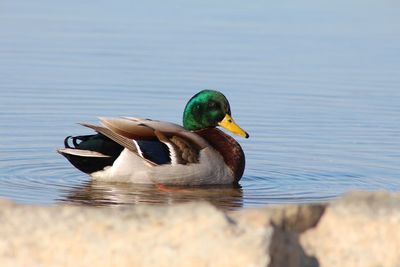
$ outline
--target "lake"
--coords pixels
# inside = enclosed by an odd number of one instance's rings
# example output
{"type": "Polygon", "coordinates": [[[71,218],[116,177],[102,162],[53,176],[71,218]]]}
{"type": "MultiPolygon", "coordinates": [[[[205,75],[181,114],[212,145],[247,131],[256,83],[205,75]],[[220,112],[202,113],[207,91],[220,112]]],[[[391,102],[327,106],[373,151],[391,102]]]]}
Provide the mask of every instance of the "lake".
{"type": "Polygon", "coordinates": [[[4,0],[0,5],[0,195],[21,203],[38,204],[68,203],[90,205],[111,205],[145,203],[175,203],[193,200],[207,200],[223,208],[232,209],[280,203],[325,202],[351,190],[379,190],[400,191],[400,21],[398,1],[348,1],[322,2],[318,1],[278,2],[258,1],[157,1],[137,2],[124,0],[112,1],[41,1],[4,0]],[[76,123],[82,122],[96,123],[99,116],[135,116],[181,123],[182,112],[187,100],[198,91],[206,88],[219,89],[230,99],[233,117],[250,135],[249,139],[237,138],[246,153],[246,169],[239,187],[216,187],[184,188],[175,192],[163,192],[152,186],[90,182],[90,177],[74,169],[55,149],[62,147],[65,136],[87,134],[92,132],[76,123]]]}

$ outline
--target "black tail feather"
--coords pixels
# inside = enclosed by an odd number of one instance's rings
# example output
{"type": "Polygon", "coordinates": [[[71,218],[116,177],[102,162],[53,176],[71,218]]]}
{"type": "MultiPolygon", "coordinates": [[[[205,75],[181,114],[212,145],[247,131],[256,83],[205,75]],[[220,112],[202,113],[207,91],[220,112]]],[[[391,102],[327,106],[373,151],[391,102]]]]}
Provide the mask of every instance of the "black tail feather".
{"type": "Polygon", "coordinates": [[[60,151],[61,154],[69,160],[71,164],[81,171],[89,174],[98,171],[103,170],[106,166],[111,166],[118,157],[122,151],[123,147],[105,136],[100,134],[94,134],[96,135],[74,136],[67,136],[64,141],[65,148],[74,149],[93,151],[98,152],[109,157],[95,157],[79,155],[75,155],[67,153],[60,151]],[[72,142],[72,147],[71,144],[71,140],[72,142]]]}

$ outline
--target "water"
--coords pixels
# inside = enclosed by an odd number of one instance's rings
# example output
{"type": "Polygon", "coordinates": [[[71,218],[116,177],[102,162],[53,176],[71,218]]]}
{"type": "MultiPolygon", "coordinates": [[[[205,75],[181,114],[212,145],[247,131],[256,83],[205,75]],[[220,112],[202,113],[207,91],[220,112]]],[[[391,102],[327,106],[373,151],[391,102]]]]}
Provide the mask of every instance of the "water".
{"type": "Polygon", "coordinates": [[[398,13],[400,5],[397,1],[343,1],[327,2],[311,1],[268,3],[264,1],[245,2],[241,1],[186,1],[133,3],[129,1],[37,1],[7,0],[0,4],[0,196],[24,203],[43,204],[66,203],[97,205],[144,203],[172,203],[203,199],[228,209],[278,203],[297,203],[326,201],[351,190],[381,190],[400,191],[400,17],[398,13]],[[204,87],[222,90],[231,102],[234,119],[252,135],[248,140],[238,138],[247,156],[246,170],[238,188],[224,187],[184,188],[170,192],[152,186],[94,183],[84,174],[76,170],[62,157],[55,152],[67,135],[91,133],[76,122],[97,122],[96,116],[140,116],[180,123],[184,105],[193,94],[204,87]]]}

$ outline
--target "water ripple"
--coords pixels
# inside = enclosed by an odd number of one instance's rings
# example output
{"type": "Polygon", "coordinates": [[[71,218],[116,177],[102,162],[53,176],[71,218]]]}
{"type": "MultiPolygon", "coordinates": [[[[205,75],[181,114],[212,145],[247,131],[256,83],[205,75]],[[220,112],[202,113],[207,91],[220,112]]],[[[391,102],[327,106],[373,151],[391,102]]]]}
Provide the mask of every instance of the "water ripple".
{"type": "Polygon", "coordinates": [[[207,200],[223,208],[235,208],[280,203],[319,202],[328,200],[351,190],[379,190],[400,191],[400,104],[399,77],[400,17],[387,5],[363,4],[363,9],[381,10],[371,17],[368,12],[360,13],[360,4],[340,1],[328,7],[309,3],[294,4],[290,9],[279,3],[262,2],[252,5],[236,2],[214,6],[189,4],[180,5],[181,10],[166,2],[154,6],[145,1],[134,3],[122,0],[115,4],[93,5],[86,1],[61,2],[56,4],[48,0],[33,4],[15,0],[4,3],[4,15],[0,16],[0,96],[0,195],[23,203],[67,203],[89,205],[122,205],[140,203],[166,204],[195,200],[207,200]],[[88,176],[77,171],[63,158],[55,152],[66,135],[90,133],[76,122],[97,122],[96,116],[140,116],[180,123],[182,110],[188,99],[201,88],[221,89],[230,100],[233,117],[250,133],[251,139],[240,141],[246,154],[246,171],[239,188],[225,187],[179,189],[174,193],[161,191],[153,186],[123,185],[91,182],[88,176]],[[318,16],[303,16],[311,11],[318,16]],[[324,16],[324,23],[320,23],[319,16],[324,16]]]}

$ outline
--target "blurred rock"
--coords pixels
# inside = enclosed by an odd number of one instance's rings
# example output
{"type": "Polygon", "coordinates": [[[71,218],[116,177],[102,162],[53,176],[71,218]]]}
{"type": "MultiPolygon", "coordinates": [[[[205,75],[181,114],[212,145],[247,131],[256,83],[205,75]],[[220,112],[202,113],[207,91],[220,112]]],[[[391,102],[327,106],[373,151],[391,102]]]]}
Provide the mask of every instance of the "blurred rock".
{"type": "Polygon", "coordinates": [[[197,203],[163,207],[145,206],[138,206],[131,208],[94,208],[67,206],[41,207],[12,204],[8,202],[0,202],[0,266],[97,266],[211,266],[267,266],[269,259],[267,251],[272,233],[272,227],[255,227],[249,228],[244,224],[236,223],[223,213],[207,203],[197,203]]]}
{"type": "Polygon", "coordinates": [[[335,267],[339,266],[344,267],[348,266],[351,267],[357,266],[368,267],[378,266],[383,267],[391,267],[400,266],[400,195],[381,192],[374,193],[351,193],[329,205],[326,210],[318,225],[301,236],[301,242],[307,254],[315,256],[318,260],[321,267],[335,267]]]}
{"type": "Polygon", "coordinates": [[[99,267],[110,266],[220,266],[280,267],[373,266],[399,266],[400,258],[400,195],[385,193],[354,193],[326,205],[311,204],[307,205],[288,205],[224,212],[207,203],[192,203],[167,206],[144,206],[99,208],[71,206],[39,206],[21,205],[0,199],[0,267],[28,266],[94,266],[99,267]]]}
{"type": "Polygon", "coordinates": [[[273,226],[273,233],[268,251],[271,260],[270,261],[269,267],[288,267],[309,266],[311,267],[318,266],[318,262],[316,258],[306,255],[299,242],[299,235],[304,231],[316,225],[324,212],[325,206],[323,205],[309,204],[311,205],[291,205],[273,206],[265,208],[251,209],[246,209],[230,214],[234,219],[243,223],[247,227],[259,227],[263,225],[267,227],[273,226]]]}

